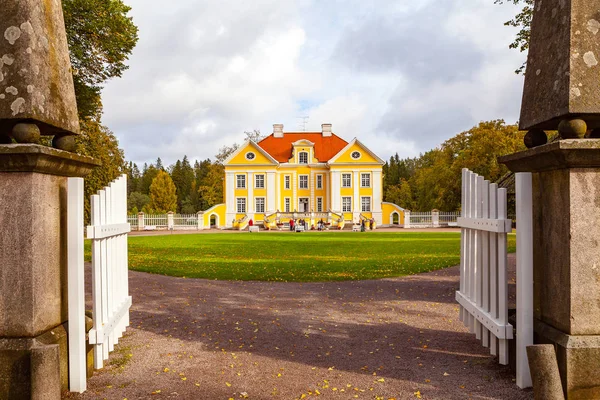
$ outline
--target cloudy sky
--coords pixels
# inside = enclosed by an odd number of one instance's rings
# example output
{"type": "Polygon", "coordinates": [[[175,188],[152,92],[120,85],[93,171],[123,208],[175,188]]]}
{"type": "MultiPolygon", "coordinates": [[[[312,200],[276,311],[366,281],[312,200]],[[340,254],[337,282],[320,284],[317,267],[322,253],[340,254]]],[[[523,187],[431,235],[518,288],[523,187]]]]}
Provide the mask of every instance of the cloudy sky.
{"type": "Polygon", "coordinates": [[[167,165],[186,155],[192,160],[213,157],[221,146],[243,141],[245,131],[258,129],[264,134],[272,133],[272,123],[283,123],[285,132],[302,130],[300,117],[308,116],[307,130],[320,131],[321,123],[332,123],[334,132],[348,141],[356,137],[385,159],[396,152],[402,157],[415,156],[484,120],[502,118],[511,123],[518,119],[523,79],[512,72],[524,61],[524,55],[507,48],[516,32],[502,24],[517,12],[516,7],[494,5],[492,0],[207,0],[123,0],[132,7],[131,15],[138,26],[140,39],[130,59],[130,68],[122,78],[109,82],[104,91],[104,122],[117,136],[128,160],[141,164],[161,158],[167,165]]]}

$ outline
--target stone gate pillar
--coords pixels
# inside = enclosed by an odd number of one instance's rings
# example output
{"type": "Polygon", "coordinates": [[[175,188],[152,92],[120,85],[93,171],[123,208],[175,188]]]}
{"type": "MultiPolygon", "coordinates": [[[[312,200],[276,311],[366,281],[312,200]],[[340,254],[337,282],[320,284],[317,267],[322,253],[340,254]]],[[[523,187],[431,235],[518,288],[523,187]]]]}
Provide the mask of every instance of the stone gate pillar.
{"type": "Polygon", "coordinates": [[[42,394],[48,395],[47,399],[60,399],[60,391],[68,388],[68,364],[66,324],[67,320],[67,213],[67,176],[83,176],[90,172],[94,164],[90,158],[43,146],[35,145],[12,144],[0,146],[0,399],[37,399],[42,394]]]}
{"type": "Polygon", "coordinates": [[[67,236],[66,193],[68,177],[84,177],[96,165],[91,158],[79,156],[69,152],[75,149],[75,137],[80,130],[61,1],[19,0],[0,0],[0,280],[0,399],[60,399],[61,390],[67,390],[68,368],[66,327],[67,317],[67,236]],[[52,136],[52,148],[38,145],[41,135],[52,136]]]}
{"type": "Polygon", "coordinates": [[[532,172],[533,188],[534,321],[536,342],[555,344],[562,384],[567,399],[589,399],[600,398],[600,139],[600,114],[600,14],[600,0],[546,0],[535,2],[530,45],[520,122],[520,128],[527,131],[525,143],[530,150],[499,158],[514,172],[532,172]],[[548,144],[545,130],[558,130],[561,140],[548,144]]]}

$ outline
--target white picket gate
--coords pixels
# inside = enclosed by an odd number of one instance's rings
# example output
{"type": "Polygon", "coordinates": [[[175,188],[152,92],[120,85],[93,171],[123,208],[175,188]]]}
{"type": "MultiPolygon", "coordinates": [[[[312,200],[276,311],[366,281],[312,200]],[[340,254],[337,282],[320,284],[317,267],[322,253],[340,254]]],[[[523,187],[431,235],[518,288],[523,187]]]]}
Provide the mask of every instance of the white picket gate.
{"type": "Polygon", "coordinates": [[[87,229],[87,238],[92,240],[92,271],[93,327],[89,334],[89,342],[94,345],[94,366],[97,370],[103,367],[103,361],[109,357],[109,353],[122,335],[129,323],[129,311],[132,301],[129,295],[128,278],[127,234],[130,230],[130,225],[127,221],[127,175],[123,175],[103,190],[92,196],[91,201],[91,224],[87,229]]]}
{"type": "MultiPolygon", "coordinates": [[[[129,324],[129,311],[131,304],[131,298],[128,293],[128,271],[127,234],[130,230],[130,225],[127,221],[127,186],[126,175],[123,175],[91,198],[91,225],[87,227],[87,238],[92,240],[92,277],[93,327],[89,333],[89,343],[94,345],[94,369],[102,368],[103,364],[129,324]]],[[[83,253],[83,178],[68,178],[68,228],[69,332],[69,391],[82,392],[86,390],[85,303],[83,253]]]]}
{"type": "Polygon", "coordinates": [[[491,184],[482,177],[464,168],[462,174],[462,215],[458,220],[458,224],[461,228],[460,290],[456,292],[456,299],[460,305],[460,319],[481,342],[484,347],[489,347],[491,354],[498,355],[500,364],[508,365],[508,340],[513,338],[513,327],[508,322],[507,241],[507,233],[512,231],[512,221],[507,218],[507,196],[506,189],[498,189],[497,184],[491,184]]]}

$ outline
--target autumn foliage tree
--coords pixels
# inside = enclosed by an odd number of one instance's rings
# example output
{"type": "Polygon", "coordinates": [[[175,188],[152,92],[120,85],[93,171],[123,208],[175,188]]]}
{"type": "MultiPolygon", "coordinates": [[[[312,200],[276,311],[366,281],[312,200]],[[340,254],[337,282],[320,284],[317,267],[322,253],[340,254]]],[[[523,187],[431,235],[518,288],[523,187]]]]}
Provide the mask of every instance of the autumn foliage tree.
{"type": "Polygon", "coordinates": [[[497,157],[516,152],[524,149],[523,138],[524,133],[519,131],[517,125],[506,125],[503,120],[483,122],[467,131],[461,133],[446,141],[438,148],[429,151],[414,159],[401,160],[393,156],[383,169],[389,171],[405,171],[394,176],[398,179],[395,183],[388,180],[384,195],[384,200],[394,202],[402,207],[415,211],[428,211],[434,209],[449,211],[459,210],[461,199],[461,170],[467,168],[493,182],[497,180],[509,170],[503,165],[498,163],[497,157]]]}
{"type": "Polygon", "coordinates": [[[159,170],[150,187],[150,206],[154,213],[165,213],[169,211],[175,212],[177,209],[177,197],[175,185],[169,174],[165,171],[159,170]]]}

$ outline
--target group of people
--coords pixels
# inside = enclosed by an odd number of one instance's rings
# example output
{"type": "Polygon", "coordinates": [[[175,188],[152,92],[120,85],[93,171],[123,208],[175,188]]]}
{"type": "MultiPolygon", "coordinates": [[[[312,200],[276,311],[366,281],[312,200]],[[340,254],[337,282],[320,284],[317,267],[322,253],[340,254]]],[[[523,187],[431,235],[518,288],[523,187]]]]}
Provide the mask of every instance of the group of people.
{"type": "Polygon", "coordinates": [[[374,219],[372,218],[367,220],[366,219],[362,219],[361,222],[361,232],[364,232],[366,229],[368,223],[368,225],[370,230],[373,230],[374,223],[374,219]]]}
{"type": "MultiPolygon", "coordinates": [[[[308,230],[309,224],[309,222],[303,219],[293,220],[295,219],[290,219],[289,223],[289,227],[290,231],[295,231],[297,227],[298,226],[302,226],[304,230],[308,230]]],[[[315,225],[310,226],[311,231],[312,230],[316,230],[315,229],[320,231],[325,230],[325,223],[322,218],[319,222],[318,220],[316,227],[315,226],[315,225]]]]}

